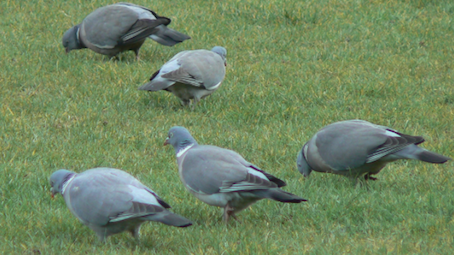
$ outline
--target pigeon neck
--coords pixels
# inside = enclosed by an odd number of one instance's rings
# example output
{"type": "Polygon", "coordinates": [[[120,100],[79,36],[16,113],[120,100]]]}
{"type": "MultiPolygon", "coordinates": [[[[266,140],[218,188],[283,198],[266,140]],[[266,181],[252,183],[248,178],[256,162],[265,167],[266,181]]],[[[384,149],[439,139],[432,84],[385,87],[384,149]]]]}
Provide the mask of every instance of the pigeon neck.
{"type": "Polygon", "coordinates": [[[84,44],[80,39],[80,26],[79,24],[76,28],[75,34],[76,32],[76,37],[77,43],[81,49],[83,48],[87,48],[84,44]]]}
{"type": "Polygon", "coordinates": [[[68,177],[66,177],[70,179],[65,180],[62,185],[61,192],[62,195],[64,195],[64,193],[67,187],[71,181],[75,178],[76,174],[70,174],[72,175],[68,175],[68,177]]]}
{"type": "Polygon", "coordinates": [[[177,158],[181,156],[191,148],[195,145],[197,144],[195,143],[185,143],[187,144],[182,144],[177,151],[176,155],[177,157],[177,158]]]}
{"type": "Polygon", "coordinates": [[[309,161],[307,157],[308,153],[308,147],[307,142],[303,147],[302,152],[301,150],[302,158],[302,159],[307,166],[306,173],[303,173],[306,177],[309,176],[309,175],[313,168],[314,169],[309,163],[309,161]]]}

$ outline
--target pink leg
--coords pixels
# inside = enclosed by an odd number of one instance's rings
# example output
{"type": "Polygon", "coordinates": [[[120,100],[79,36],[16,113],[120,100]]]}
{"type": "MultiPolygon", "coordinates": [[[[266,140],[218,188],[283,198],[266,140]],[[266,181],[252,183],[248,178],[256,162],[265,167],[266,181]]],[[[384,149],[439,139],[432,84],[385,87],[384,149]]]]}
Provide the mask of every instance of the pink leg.
{"type": "Polygon", "coordinates": [[[227,224],[230,217],[230,216],[234,218],[234,219],[236,218],[234,214],[234,208],[231,207],[227,204],[224,208],[224,213],[223,218],[224,216],[224,222],[227,224]]]}

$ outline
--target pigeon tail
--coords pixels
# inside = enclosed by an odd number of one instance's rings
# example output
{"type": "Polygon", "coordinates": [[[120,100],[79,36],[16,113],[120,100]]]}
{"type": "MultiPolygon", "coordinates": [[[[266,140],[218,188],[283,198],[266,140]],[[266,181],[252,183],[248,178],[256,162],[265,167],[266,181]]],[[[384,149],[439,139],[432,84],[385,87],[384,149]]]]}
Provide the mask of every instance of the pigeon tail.
{"type": "Polygon", "coordinates": [[[444,163],[452,158],[447,157],[431,151],[427,150],[416,145],[412,144],[407,146],[401,150],[394,153],[390,154],[383,158],[383,159],[393,161],[399,159],[413,159],[420,160],[425,162],[434,163],[444,163]]]}
{"type": "Polygon", "coordinates": [[[147,83],[138,88],[138,90],[156,91],[163,90],[169,87],[169,84],[165,82],[155,81],[151,81],[147,83]]]}
{"type": "Polygon", "coordinates": [[[418,159],[425,162],[441,164],[446,162],[449,160],[451,160],[451,158],[447,157],[437,153],[426,150],[425,150],[420,153],[417,156],[418,159]]]}
{"type": "Polygon", "coordinates": [[[192,222],[189,220],[180,215],[169,212],[168,211],[165,215],[161,215],[159,218],[155,218],[156,216],[151,217],[150,220],[157,221],[158,221],[167,225],[179,227],[187,227],[192,225],[192,222]]]}
{"type": "Polygon", "coordinates": [[[186,40],[191,39],[191,37],[187,35],[166,27],[167,26],[161,25],[160,25],[155,33],[149,36],[151,39],[163,45],[168,46],[172,46],[178,43],[180,43],[186,40]]]}
{"type": "Polygon", "coordinates": [[[300,203],[307,200],[298,196],[295,195],[288,192],[286,192],[278,188],[271,188],[273,189],[264,190],[260,190],[254,191],[255,194],[260,197],[272,199],[280,202],[289,203],[300,203]]]}

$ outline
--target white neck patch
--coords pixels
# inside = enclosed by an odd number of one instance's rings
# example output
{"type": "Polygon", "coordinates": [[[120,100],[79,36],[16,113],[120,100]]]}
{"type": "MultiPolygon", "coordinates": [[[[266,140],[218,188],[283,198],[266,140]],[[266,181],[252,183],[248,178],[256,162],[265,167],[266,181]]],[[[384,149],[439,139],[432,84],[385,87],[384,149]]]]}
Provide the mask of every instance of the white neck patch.
{"type": "Polygon", "coordinates": [[[304,151],[303,155],[302,155],[305,160],[307,161],[307,156],[306,156],[308,152],[308,148],[307,144],[305,145],[304,146],[304,151]]]}
{"type": "Polygon", "coordinates": [[[215,90],[216,89],[221,85],[222,81],[222,79],[219,83],[209,88],[208,90],[215,90]]]}
{"type": "Polygon", "coordinates": [[[79,36],[80,30],[80,25],[77,29],[76,33],[77,39],[77,43],[80,44],[80,38],[79,40],[80,34],[79,36]]]}
{"type": "Polygon", "coordinates": [[[76,174],[74,174],[70,179],[63,184],[61,194],[64,195],[64,193],[67,187],[71,181],[75,178],[76,174]]]}
{"type": "Polygon", "coordinates": [[[181,156],[188,150],[194,146],[194,144],[192,144],[178,151],[178,153],[176,155],[177,158],[181,156]]]}

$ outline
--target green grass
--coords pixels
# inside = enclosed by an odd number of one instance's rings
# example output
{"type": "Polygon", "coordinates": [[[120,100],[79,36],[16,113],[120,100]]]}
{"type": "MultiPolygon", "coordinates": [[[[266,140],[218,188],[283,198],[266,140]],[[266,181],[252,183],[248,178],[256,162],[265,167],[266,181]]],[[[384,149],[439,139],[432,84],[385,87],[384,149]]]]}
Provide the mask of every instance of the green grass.
{"type": "Polygon", "coordinates": [[[0,254],[144,254],[162,253],[185,254],[294,254],[303,252],[313,254],[448,254],[452,252],[454,231],[454,199],[453,163],[434,165],[411,161],[400,161],[387,166],[368,187],[353,187],[348,179],[340,176],[314,173],[306,180],[296,170],[296,153],[319,128],[335,121],[358,118],[389,126],[406,133],[425,136],[424,148],[454,157],[453,139],[454,99],[454,2],[446,0],[357,1],[335,0],[280,1],[275,0],[219,1],[194,0],[190,1],[133,1],[172,19],[171,27],[189,35],[193,38],[173,47],[164,47],[150,40],[141,48],[141,60],[137,63],[132,52],[122,54],[119,61],[112,61],[89,50],[74,51],[66,56],[61,45],[62,34],[96,8],[113,2],[109,1],[23,1],[1,0],[0,5],[0,82],[2,89],[0,98],[0,254]],[[128,171],[154,190],[173,207],[173,211],[192,219],[195,224],[185,230],[156,223],[143,225],[140,244],[126,233],[110,237],[106,244],[99,243],[94,233],[72,216],[61,197],[50,200],[48,178],[53,171],[63,167],[78,172],[98,166],[114,167],[128,171]],[[285,190],[309,199],[305,204],[283,204],[272,201],[261,201],[238,215],[240,219],[224,226],[219,209],[203,204],[190,195],[180,183],[173,149],[162,146],[169,128],[175,125],[186,126],[201,144],[210,144],[235,150],[250,161],[287,182],[285,190]],[[228,51],[227,75],[220,89],[199,103],[194,111],[181,107],[177,98],[168,93],[147,93],[137,90],[159,67],[179,51],[189,49],[210,48],[216,45],[225,46],[228,51]]]}

